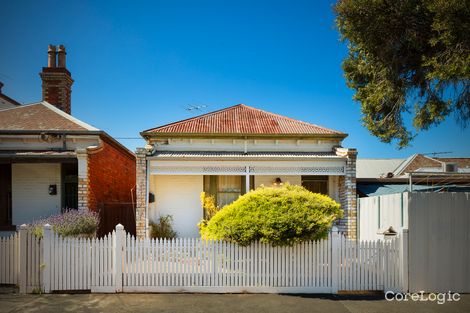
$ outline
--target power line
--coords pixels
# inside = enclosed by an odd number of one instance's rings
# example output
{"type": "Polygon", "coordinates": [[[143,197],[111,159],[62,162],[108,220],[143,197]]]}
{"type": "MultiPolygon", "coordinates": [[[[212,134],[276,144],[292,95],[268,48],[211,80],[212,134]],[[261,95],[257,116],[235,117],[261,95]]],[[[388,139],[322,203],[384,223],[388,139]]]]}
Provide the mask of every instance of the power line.
{"type": "Polygon", "coordinates": [[[144,138],[140,137],[113,137],[114,139],[129,140],[134,140],[138,139],[145,140],[144,138]]]}

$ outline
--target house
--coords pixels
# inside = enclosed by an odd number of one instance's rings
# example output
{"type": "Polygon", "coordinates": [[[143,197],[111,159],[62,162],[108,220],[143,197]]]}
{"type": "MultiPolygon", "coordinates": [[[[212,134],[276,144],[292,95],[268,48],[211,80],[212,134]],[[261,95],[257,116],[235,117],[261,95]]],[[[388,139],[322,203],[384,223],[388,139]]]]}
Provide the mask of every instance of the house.
{"type": "Polygon", "coordinates": [[[29,223],[39,218],[59,213],[65,209],[91,210],[97,212],[108,203],[133,203],[135,183],[135,155],[104,131],[94,127],[76,118],[71,115],[71,88],[73,81],[65,63],[65,47],[59,46],[58,52],[54,46],[49,46],[48,66],[41,71],[43,100],[39,102],[18,106],[15,101],[9,101],[14,106],[0,110],[0,231],[10,231],[24,223],[29,223]]]}
{"type": "Polygon", "coordinates": [[[244,193],[261,185],[269,186],[282,183],[301,185],[312,191],[326,194],[341,203],[345,213],[344,217],[339,223],[339,227],[351,237],[355,237],[356,197],[355,180],[356,162],[356,149],[341,148],[342,140],[348,135],[341,132],[268,112],[242,104],[188,119],[146,130],[140,133],[147,142],[146,148],[137,149],[137,204],[136,211],[137,235],[144,238],[147,234],[149,221],[154,221],[161,215],[172,215],[175,229],[182,237],[199,237],[197,225],[203,217],[203,210],[200,203],[200,193],[205,191],[215,195],[218,207],[231,202],[244,193]]]}
{"type": "Polygon", "coordinates": [[[445,191],[470,191],[470,158],[452,158],[432,157],[421,154],[415,154],[407,158],[385,159],[357,159],[357,192],[360,197],[374,196],[412,191],[432,191],[436,192],[445,191]]]}
{"type": "Polygon", "coordinates": [[[20,103],[4,94],[3,95],[2,89],[4,85],[1,81],[0,83],[0,110],[17,107],[21,105],[20,103]]]}

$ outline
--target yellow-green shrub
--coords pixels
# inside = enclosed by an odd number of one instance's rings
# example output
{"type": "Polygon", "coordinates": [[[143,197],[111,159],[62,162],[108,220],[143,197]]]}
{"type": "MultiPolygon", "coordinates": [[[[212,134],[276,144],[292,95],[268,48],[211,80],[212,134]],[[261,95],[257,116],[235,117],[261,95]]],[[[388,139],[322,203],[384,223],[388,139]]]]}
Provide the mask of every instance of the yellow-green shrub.
{"type": "Polygon", "coordinates": [[[204,220],[208,221],[209,220],[219,211],[219,207],[217,207],[215,202],[215,197],[212,195],[210,195],[205,192],[201,192],[200,196],[201,204],[203,208],[204,216],[204,220]]]}
{"type": "Polygon", "coordinates": [[[200,224],[200,231],[202,239],[216,239],[229,241],[245,246],[257,240],[277,246],[290,245],[303,241],[320,239],[326,237],[333,221],[342,216],[340,205],[328,196],[313,193],[300,186],[286,185],[279,187],[260,187],[242,196],[216,213],[208,222],[200,224]]]}

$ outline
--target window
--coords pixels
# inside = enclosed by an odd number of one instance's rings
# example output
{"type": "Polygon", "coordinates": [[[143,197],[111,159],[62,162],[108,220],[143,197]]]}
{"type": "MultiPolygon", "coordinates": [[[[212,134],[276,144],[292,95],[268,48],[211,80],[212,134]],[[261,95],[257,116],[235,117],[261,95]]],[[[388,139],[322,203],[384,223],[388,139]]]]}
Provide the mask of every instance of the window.
{"type": "Polygon", "coordinates": [[[302,176],[301,178],[303,187],[312,192],[321,194],[328,195],[328,176],[302,176]]]}
{"type": "MultiPolygon", "coordinates": [[[[204,192],[215,196],[217,206],[222,207],[233,202],[241,195],[246,194],[245,186],[246,176],[241,176],[229,175],[225,176],[205,175],[204,178],[204,192]]],[[[250,176],[250,186],[254,186],[254,176],[250,176]]]]}

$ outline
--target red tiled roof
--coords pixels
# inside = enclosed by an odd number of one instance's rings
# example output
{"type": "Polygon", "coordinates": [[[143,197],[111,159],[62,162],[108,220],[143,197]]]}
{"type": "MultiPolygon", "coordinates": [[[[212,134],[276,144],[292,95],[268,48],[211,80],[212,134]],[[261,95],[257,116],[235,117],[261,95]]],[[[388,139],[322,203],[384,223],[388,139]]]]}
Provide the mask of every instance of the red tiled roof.
{"type": "Polygon", "coordinates": [[[161,133],[214,134],[237,134],[290,135],[336,135],[346,137],[344,133],[334,130],[275,114],[241,104],[234,106],[195,117],[154,128],[143,131],[142,135],[149,135],[161,133]]]}
{"type": "Polygon", "coordinates": [[[46,102],[40,102],[34,104],[21,106],[0,111],[0,131],[84,131],[96,131],[99,130],[81,121],[58,109],[52,105],[46,102]]]}

